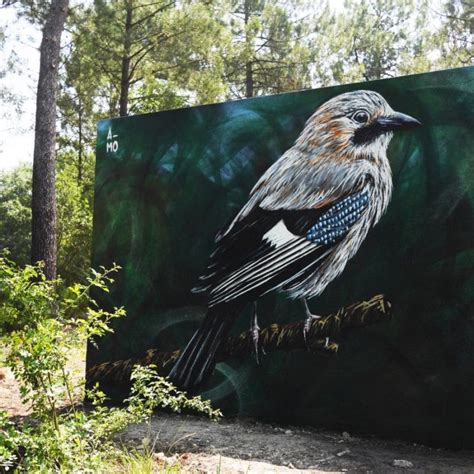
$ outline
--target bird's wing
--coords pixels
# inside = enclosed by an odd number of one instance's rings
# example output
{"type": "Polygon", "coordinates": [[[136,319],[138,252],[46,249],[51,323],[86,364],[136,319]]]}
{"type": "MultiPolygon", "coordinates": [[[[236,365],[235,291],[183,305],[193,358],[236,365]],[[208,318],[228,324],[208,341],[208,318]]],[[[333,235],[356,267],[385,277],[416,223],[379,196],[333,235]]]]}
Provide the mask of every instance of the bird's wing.
{"type": "Polygon", "coordinates": [[[304,210],[266,210],[257,206],[238,221],[233,222],[231,230],[220,235],[216,240],[217,248],[211,256],[209,265],[206,271],[201,277],[201,285],[193,291],[205,291],[209,298],[209,306],[232,301],[243,296],[251,300],[274,288],[281,286],[308,267],[323,261],[336,244],[345,236],[361,217],[368,205],[369,195],[368,191],[360,190],[331,200],[327,199],[319,206],[304,210]]]}

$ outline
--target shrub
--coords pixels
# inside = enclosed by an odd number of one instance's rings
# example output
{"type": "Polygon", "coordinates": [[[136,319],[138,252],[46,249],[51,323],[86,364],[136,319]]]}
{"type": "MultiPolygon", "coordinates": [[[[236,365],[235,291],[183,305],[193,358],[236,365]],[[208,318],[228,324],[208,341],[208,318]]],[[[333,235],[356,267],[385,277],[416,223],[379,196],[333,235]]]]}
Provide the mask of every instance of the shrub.
{"type": "Polygon", "coordinates": [[[19,383],[22,400],[32,409],[31,424],[14,425],[5,414],[0,412],[0,467],[6,470],[13,467],[30,472],[96,472],[107,471],[105,464],[118,449],[113,442],[114,435],[131,423],[148,420],[154,409],[165,406],[177,412],[184,408],[204,413],[215,420],[221,413],[199,397],[188,398],[186,394],[176,389],[168,380],[158,376],[153,367],[135,367],[132,376],[132,390],[124,407],[109,407],[104,404],[107,396],[97,387],[85,393],[84,377],[76,378],[67,364],[72,352],[83,350],[87,340],[93,341],[111,330],[111,320],[125,316],[124,308],[114,308],[111,312],[101,309],[90,295],[91,288],[107,292],[113,281],[112,275],[120,269],[115,265],[110,269],[92,270],[85,282],[65,286],[60,279],[49,281],[45,278],[40,265],[19,267],[5,257],[0,257],[0,337],[5,349],[5,362],[12,370],[19,383]],[[92,408],[86,411],[78,402],[86,395],[92,402],[92,408]]]}

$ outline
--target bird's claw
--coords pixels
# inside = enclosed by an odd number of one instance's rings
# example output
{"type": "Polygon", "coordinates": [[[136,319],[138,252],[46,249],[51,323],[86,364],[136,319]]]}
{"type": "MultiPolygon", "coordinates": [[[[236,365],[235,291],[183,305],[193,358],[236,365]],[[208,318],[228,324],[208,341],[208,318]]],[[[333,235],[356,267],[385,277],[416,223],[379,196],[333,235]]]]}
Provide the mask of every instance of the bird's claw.
{"type": "MultiPolygon", "coordinates": [[[[303,328],[303,335],[306,347],[309,351],[309,347],[307,339],[307,335],[309,332],[311,325],[313,321],[321,319],[321,316],[317,315],[314,315],[309,312],[307,312],[306,317],[303,328]]],[[[326,344],[328,344],[328,339],[327,337],[326,344]]]]}
{"type": "Polygon", "coordinates": [[[309,308],[308,303],[306,298],[302,298],[303,303],[305,309],[306,317],[303,328],[303,335],[306,347],[307,347],[308,351],[310,350],[307,339],[307,334],[308,334],[311,327],[311,325],[313,321],[321,319],[321,316],[312,314],[309,308]]]}
{"type": "MultiPolygon", "coordinates": [[[[254,311],[253,316],[251,322],[250,330],[253,343],[254,347],[254,352],[257,364],[261,363],[260,362],[259,357],[259,338],[260,328],[258,325],[256,303],[254,306],[254,311]]],[[[264,355],[265,355],[265,350],[264,352],[263,347],[261,350],[264,355]]]]}
{"type": "Polygon", "coordinates": [[[259,340],[259,334],[260,328],[255,322],[251,327],[251,335],[254,347],[254,352],[257,364],[259,364],[259,350],[258,346],[259,340]]]}

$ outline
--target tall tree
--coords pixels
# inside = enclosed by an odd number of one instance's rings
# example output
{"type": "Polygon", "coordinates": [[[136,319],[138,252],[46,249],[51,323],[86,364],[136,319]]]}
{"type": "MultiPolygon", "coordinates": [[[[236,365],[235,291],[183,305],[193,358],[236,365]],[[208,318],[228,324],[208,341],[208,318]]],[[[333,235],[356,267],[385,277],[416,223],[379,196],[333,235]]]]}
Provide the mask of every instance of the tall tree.
{"type": "Polygon", "coordinates": [[[32,190],[32,236],[31,259],[33,263],[40,261],[44,261],[44,272],[47,278],[52,279],[56,277],[57,244],[56,239],[56,208],[55,175],[56,114],[56,102],[61,38],[68,12],[69,0],[51,0],[42,32],[42,40],[40,48],[40,66],[37,92],[32,190]]]}
{"type": "Polygon", "coordinates": [[[442,24],[441,28],[434,32],[432,37],[433,41],[433,45],[438,57],[437,64],[442,67],[455,67],[472,65],[474,62],[474,2],[471,0],[444,0],[441,11],[431,8],[432,12],[440,18],[442,24]]]}
{"type": "Polygon", "coordinates": [[[81,84],[88,88],[81,79],[89,73],[90,79],[86,84],[94,84],[97,101],[108,116],[122,116],[134,113],[179,106],[196,99],[202,102],[214,101],[223,97],[224,88],[221,77],[222,62],[215,45],[223,42],[221,25],[211,15],[211,9],[206,2],[195,0],[180,2],[173,0],[122,0],[115,2],[104,0],[95,0],[94,4],[73,15],[72,31],[74,42],[73,47],[66,61],[69,85],[78,97],[81,84]]]}
{"type": "Polygon", "coordinates": [[[425,54],[422,31],[425,26],[427,6],[425,0],[373,0],[369,1],[345,0],[344,9],[338,16],[335,28],[335,32],[332,36],[334,57],[332,64],[333,79],[337,82],[348,82],[360,80],[372,80],[391,77],[410,72],[418,72],[417,67],[422,70],[430,67],[425,54]]]}
{"type": "Polygon", "coordinates": [[[317,50],[312,47],[313,37],[317,30],[319,19],[324,15],[331,17],[330,12],[325,2],[319,1],[312,5],[300,0],[223,0],[219,5],[224,11],[221,16],[232,37],[232,47],[225,56],[225,77],[229,84],[231,97],[238,98],[305,88],[311,86],[312,65],[316,59],[317,50]]]}
{"type": "Polygon", "coordinates": [[[76,163],[76,175],[78,184],[83,182],[85,170],[91,166],[87,161],[92,155],[96,131],[96,122],[103,116],[108,115],[109,108],[104,99],[110,86],[105,80],[98,67],[96,59],[96,53],[90,45],[90,38],[85,34],[76,34],[75,25],[83,23],[87,18],[84,14],[83,7],[79,6],[72,10],[68,19],[69,28],[72,32],[72,41],[63,56],[63,64],[60,94],[58,98],[58,108],[61,133],[58,138],[59,148],[63,150],[69,150],[68,159],[76,163]]]}

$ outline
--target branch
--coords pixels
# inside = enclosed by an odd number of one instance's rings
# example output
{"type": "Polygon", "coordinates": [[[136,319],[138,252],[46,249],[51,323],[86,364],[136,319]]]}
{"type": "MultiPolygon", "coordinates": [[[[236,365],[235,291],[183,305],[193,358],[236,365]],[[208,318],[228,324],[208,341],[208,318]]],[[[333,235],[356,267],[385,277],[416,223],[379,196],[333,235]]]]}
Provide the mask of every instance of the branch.
{"type": "Polygon", "coordinates": [[[138,25],[153,17],[159,13],[174,5],[175,1],[173,0],[172,1],[164,5],[163,5],[159,8],[132,23],[131,27],[133,28],[138,25]]]}
{"type": "MultiPolygon", "coordinates": [[[[307,350],[332,354],[338,352],[338,344],[327,339],[342,335],[351,330],[391,319],[391,305],[383,295],[377,295],[367,301],[363,301],[340,308],[337,312],[312,322],[307,335],[307,344],[304,340],[303,333],[304,321],[283,325],[273,324],[260,331],[259,344],[261,349],[266,353],[281,351],[287,352],[293,350],[307,350]]],[[[166,375],[178,358],[182,351],[161,352],[157,349],[149,349],[142,358],[106,362],[92,367],[87,372],[86,377],[89,387],[96,382],[124,384],[129,383],[132,369],[136,365],[146,366],[152,364],[156,365],[161,375],[166,375]]],[[[226,343],[218,354],[217,361],[224,361],[235,358],[244,358],[253,356],[253,341],[251,331],[246,331],[237,336],[229,337],[226,343]]]]}
{"type": "Polygon", "coordinates": [[[144,51],[143,52],[136,60],[134,64],[132,66],[129,74],[127,79],[129,80],[127,81],[131,81],[136,69],[140,63],[154,47],[155,46],[151,46],[144,51]]]}
{"type": "MultiPolygon", "coordinates": [[[[161,38],[157,38],[158,43],[162,38],[166,38],[165,32],[164,34],[163,31],[159,30],[152,33],[147,33],[137,38],[132,40],[132,44],[140,44],[145,40],[149,42],[150,39],[157,36],[161,36],[161,38]]],[[[138,53],[134,53],[131,57],[132,57],[142,51],[140,49],[138,53]]],[[[149,44],[148,43],[145,47],[145,48],[149,46],[149,44]]]]}

